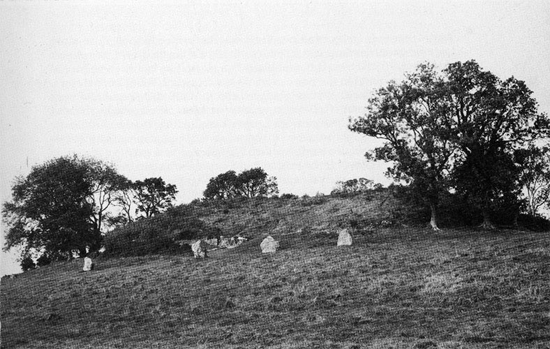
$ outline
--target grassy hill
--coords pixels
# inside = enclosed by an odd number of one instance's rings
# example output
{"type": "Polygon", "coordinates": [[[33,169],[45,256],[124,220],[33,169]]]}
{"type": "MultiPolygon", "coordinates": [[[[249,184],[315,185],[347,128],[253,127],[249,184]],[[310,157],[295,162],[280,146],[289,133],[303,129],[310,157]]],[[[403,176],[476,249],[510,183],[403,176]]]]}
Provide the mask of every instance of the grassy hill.
{"type": "Polygon", "coordinates": [[[422,226],[404,225],[399,219],[406,215],[393,198],[380,192],[349,198],[316,197],[294,200],[256,200],[210,205],[196,205],[190,213],[229,236],[239,233],[252,239],[235,249],[212,251],[207,260],[194,260],[187,251],[174,254],[98,259],[94,272],[81,273],[82,261],[61,262],[28,272],[14,279],[1,279],[2,348],[424,348],[550,348],[550,232],[503,230],[493,232],[448,228],[436,233],[422,226]],[[355,226],[353,247],[336,247],[337,228],[355,226]],[[272,255],[262,255],[258,244],[268,233],[281,242],[281,250],[272,255]]]}

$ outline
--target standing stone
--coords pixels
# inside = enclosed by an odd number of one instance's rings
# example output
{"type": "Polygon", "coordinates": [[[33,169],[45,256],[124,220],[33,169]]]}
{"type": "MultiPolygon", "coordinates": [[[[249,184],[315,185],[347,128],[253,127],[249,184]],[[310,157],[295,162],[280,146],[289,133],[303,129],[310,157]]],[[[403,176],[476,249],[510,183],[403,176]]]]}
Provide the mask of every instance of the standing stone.
{"type": "Polygon", "coordinates": [[[191,248],[193,252],[195,258],[206,258],[207,256],[207,245],[203,240],[199,240],[197,241],[191,245],[191,248]]]}
{"type": "Polygon", "coordinates": [[[277,249],[279,246],[279,242],[274,240],[272,236],[268,236],[261,242],[260,247],[263,253],[275,253],[277,249]]]}
{"type": "Polygon", "coordinates": [[[85,256],[84,261],[83,271],[89,271],[93,270],[93,262],[91,258],[90,257],[86,257],[85,256]]]}
{"type": "Polygon", "coordinates": [[[352,237],[350,233],[349,233],[347,229],[344,229],[339,231],[337,246],[348,246],[352,245],[352,237]]]}

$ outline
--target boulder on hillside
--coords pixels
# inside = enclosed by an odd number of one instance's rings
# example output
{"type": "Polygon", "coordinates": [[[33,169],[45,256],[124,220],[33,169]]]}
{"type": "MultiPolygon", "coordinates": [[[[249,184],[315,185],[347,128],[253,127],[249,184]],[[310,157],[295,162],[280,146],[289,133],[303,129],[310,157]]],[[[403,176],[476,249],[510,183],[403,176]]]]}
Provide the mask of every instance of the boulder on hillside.
{"type": "Polygon", "coordinates": [[[208,244],[202,240],[199,240],[191,244],[191,248],[193,252],[194,256],[194,258],[206,258],[207,254],[208,244]]]}
{"type": "Polygon", "coordinates": [[[339,235],[338,236],[337,246],[348,246],[352,245],[352,237],[350,233],[349,233],[347,229],[343,229],[338,232],[339,235]]]}
{"type": "Polygon", "coordinates": [[[273,237],[269,236],[268,236],[261,242],[260,247],[263,253],[275,253],[277,249],[279,246],[279,242],[274,239],[273,237]]]}

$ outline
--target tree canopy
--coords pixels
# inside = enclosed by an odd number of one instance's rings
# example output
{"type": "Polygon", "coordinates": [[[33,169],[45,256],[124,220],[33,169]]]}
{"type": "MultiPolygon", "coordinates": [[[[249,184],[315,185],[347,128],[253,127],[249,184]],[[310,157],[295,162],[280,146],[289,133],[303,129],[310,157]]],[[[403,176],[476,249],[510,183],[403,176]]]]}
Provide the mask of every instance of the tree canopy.
{"type": "Polygon", "coordinates": [[[148,218],[173,206],[173,202],[178,191],[175,185],[166,183],[161,177],[154,177],[150,178],[147,178],[142,181],[140,180],[134,182],[131,186],[135,194],[134,201],[137,205],[136,212],[138,214],[142,213],[144,217],[148,218]]]}
{"type": "Polygon", "coordinates": [[[225,199],[237,197],[266,197],[278,193],[278,186],[276,181],[276,177],[269,176],[262,168],[258,167],[243,171],[238,175],[232,170],[228,171],[210,179],[206,189],[203,194],[206,199],[225,199]]]}
{"type": "Polygon", "coordinates": [[[12,187],[12,201],[5,202],[1,211],[8,228],[4,250],[17,246],[23,247],[21,259],[26,268],[30,266],[31,256],[38,257],[37,264],[41,265],[53,260],[71,258],[76,251],[81,256],[87,253],[87,249],[96,250],[100,248],[104,235],[109,227],[132,221],[134,216],[131,211],[135,206],[135,214],[150,217],[173,206],[177,190],[175,185],[165,183],[162,178],[149,178],[133,182],[118,173],[113,165],[91,158],[82,158],[75,155],[57,158],[32,168],[28,177],[17,177],[12,187]]]}
{"type": "Polygon", "coordinates": [[[112,166],[96,160],[74,156],[56,158],[41,165],[33,167],[28,176],[16,178],[12,191],[12,201],[4,203],[2,211],[3,217],[8,226],[5,250],[18,245],[23,247],[23,254],[28,254],[32,249],[40,252],[50,259],[71,258],[72,252],[76,250],[82,255],[87,252],[85,247],[98,248],[102,238],[101,234],[105,218],[110,215],[107,209],[112,203],[112,194],[124,177],[118,174],[112,166]]]}
{"type": "MultiPolygon", "coordinates": [[[[418,195],[430,206],[432,213],[431,226],[437,230],[437,207],[440,194],[451,189],[457,190],[482,211],[486,226],[491,226],[489,212],[497,202],[519,196],[520,175],[519,166],[515,152],[537,139],[547,136],[550,123],[547,114],[537,113],[537,104],[525,83],[512,77],[503,81],[490,72],[482,70],[474,60],[463,63],[459,62],[451,64],[441,72],[437,72],[431,64],[421,64],[414,73],[406,75],[402,83],[390,82],[388,86],[377,91],[369,101],[366,116],[350,119],[349,130],[385,140],[383,145],[366,154],[368,159],[392,161],[394,165],[387,173],[395,179],[407,181],[418,195]]],[[[511,204],[519,206],[519,200],[510,200],[511,204]]]]}
{"type": "Polygon", "coordinates": [[[534,141],[548,135],[550,122],[547,115],[537,111],[537,102],[532,96],[532,92],[523,81],[511,77],[503,81],[488,71],[483,71],[475,61],[451,63],[444,71],[448,87],[445,95],[449,116],[449,134],[451,142],[459,147],[460,151],[455,170],[456,188],[466,196],[471,203],[481,209],[484,219],[483,226],[492,227],[490,213],[495,204],[507,197],[511,198],[508,205],[520,206],[519,200],[521,164],[517,162],[516,151],[527,147],[534,141]]]}
{"type": "Polygon", "coordinates": [[[538,214],[540,209],[544,207],[550,208],[550,146],[546,145],[542,146],[531,145],[528,149],[523,149],[517,152],[521,165],[520,181],[523,185],[523,195],[526,200],[526,204],[528,213],[533,216],[538,214]]]}
{"type": "Polygon", "coordinates": [[[369,101],[366,115],[350,121],[349,130],[385,140],[383,145],[366,154],[367,159],[376,160],[393,161],[393,167],[388,169],[388,175],[395,179],[409,182],[426,201],[432,211],[431,226],[438,230],[436,209],[440,192],[446,188],[452,160],[455,149],[449,142],[446,125],[446,107],[444,98],[445,86],[443,79],[437,74],[432,65],[422,63],[414,73],[406,75],[406,79],[400,83],[392,81],[386,87],[379,89],[369,101]]]}

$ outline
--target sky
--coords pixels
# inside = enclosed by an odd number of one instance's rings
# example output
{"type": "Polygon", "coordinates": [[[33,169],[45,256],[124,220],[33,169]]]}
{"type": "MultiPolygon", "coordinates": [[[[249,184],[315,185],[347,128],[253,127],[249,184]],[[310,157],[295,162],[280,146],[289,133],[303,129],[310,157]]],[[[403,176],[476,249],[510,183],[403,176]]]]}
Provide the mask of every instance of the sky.
{"type": "MultiPolygon", "coordinates": [[[[330,193],[337,181],[363,177],[387,184],[383,173],[387,165],[365,161],[364,153],[379,143],[347,129],[349,118],[364,115],[369,96],[392,80],[400,81],[420,63],[430,62],[440,69],[453,62],[474,59],[483,67],[503,79],[513,76],[525,82],[539,103],[539,111],[550,112],[550,2],[544,0],[516,1],[192,1],[13,1],[0,1],[0,202],[10,201],[14,177],[28,175],[32,167],[61,156],[76,154],[112,163],[120,173],[133,181],[157,176],[178,187],[177,203],[186,203],[201,197],[209,179],[229,170],[241,171],[259,166],[277,179],[280,193],[307,194],[330,193]]],[[[13,254],[2,253],[1,275],[15,272],[13,254]]]]}

